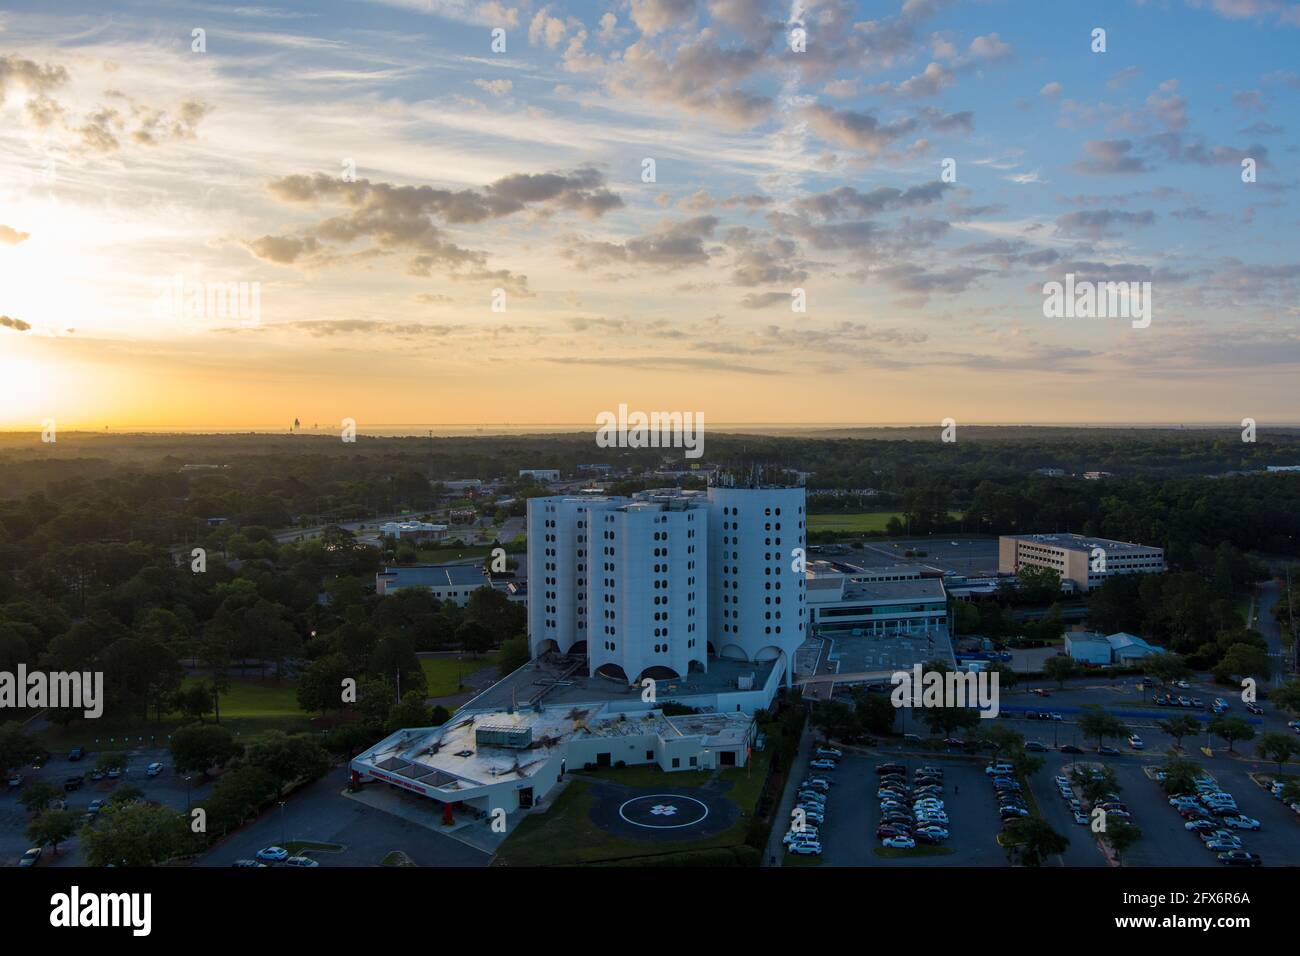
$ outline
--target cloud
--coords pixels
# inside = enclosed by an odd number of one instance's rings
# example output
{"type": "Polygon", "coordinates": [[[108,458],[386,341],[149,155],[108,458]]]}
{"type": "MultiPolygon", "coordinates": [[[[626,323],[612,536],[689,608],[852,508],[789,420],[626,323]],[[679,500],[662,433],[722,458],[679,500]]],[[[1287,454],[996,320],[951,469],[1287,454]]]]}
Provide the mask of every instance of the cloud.
{"type": "Polygon", "coordinates": [[[684,23],[694,15],[696,6],[695,0],[631,0],[631,18],[644,35],[652,36],[664,31],[675,24],[684,23]]]}
{"type": "Polygon", "coordinates": [[[69,77],[65,66],[47,64],[43,66],[34,61],[15,56],[0,56],[0,105],[4,104],[8,95],[12,90],[20,88],[37,95],[43,95],[67,82],[69,77]]]}
{"type": "Polygon", "coordinates": [[[1114,140],[1096,140],[1084,142],[1083,149],[1089,158],[1082,160],[1074,165],[1074,170],[1080,173],[1094,175],[1129,174],[1150,172],[1151,168],[1141,158],[1134,154],[1134,143],[1126,138],[1114,140]]]}
{"type": "Polygon", "coordinates": [[[705,240],[712,237],[719,220],[710,214],[680,221],[664,223],[648,233],[622,242],[571,240],[561,252],[583,270],[614,263],[623,263],[635,266],[645,266],[658,270],[673,271],[707,263],[711,257],[705,246],[705,240]]]}
{"type": "Polygon", "coordinates": [[[852,186],[842,186],[835,189],[796,200],[793,205],[797,211],[825,219],[841,218],[850,215],[872,216],[889,210],[909,208],[933,203],[942,199],[944,192],[952,187],[939,180],[929,182],[903,190],[892,187],[878,187],[866,193],[860,192],[852,186]]]}
{"type": "Polygon", "coordinates": [[[498,79],[494,80],[474,79],[474,84],[485,91],[495,96],[499,97],[509,94],[513,88],[513,82],[508,79],[498,79]]]}
{"type": "Polygon", "coordinates": [[[1062,235],[1098,239],[1116,235],[1115,227],[1123,225],[1141,227],[1152,225],[1156,218],[1153,211],[1147,210],[1136,213],[1111,209],[1089,209],[1064,214],[1057,218],[1056,223],[1057,232],[1062,235]]]}
{"type": "Polygon", "coordinates": [[[20,231],[12,227],[0,223],[0,243],[11,245],[16,245],[24,241],[30,237],[29,233],[20,231]]]}
{"type": "Polygon", "coordinates": [[[30,330],[31,325],[23,320],[16,319],[6,315],[0,315],[0,327],[8,328],[17,331],[22,332],[30,330]]]}

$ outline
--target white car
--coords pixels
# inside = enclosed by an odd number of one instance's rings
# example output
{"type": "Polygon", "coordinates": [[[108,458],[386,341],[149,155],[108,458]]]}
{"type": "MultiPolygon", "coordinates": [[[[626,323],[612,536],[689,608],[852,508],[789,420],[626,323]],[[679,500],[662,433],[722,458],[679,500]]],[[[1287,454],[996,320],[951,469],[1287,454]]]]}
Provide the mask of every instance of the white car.
{"type": "Polygon", "coordinates": [[[810,768],[821,770],[836,770],[836,764],[833,760],[825,758],[821,758],[813,761],[809,764],[810,768]]]}
{"type": "Polygon", "coordinates": [[[1080,825],[1087,826],[1090,824],[1090,819],[1084,812],[1079,811],[1074,813],[1075,822],[1080,825]]]}
{"type": "Polygon", "coordinates": [[[146,769],[146,776],[151,778],[159,775],[164,768],[163,764],[159,762],[153,762],[148,765],[146,769]]]}
{"type": "Polygon", "coordinates": [[[917,824],[940,824],[946,826],[950,823],[947,815],[943,813],[918,813],[916,817],[917,824]]]}
{"type": "Polygon", "coordinates": [[[1069,779],[1064,776],[1056,776],[1053,781],[1062,789],[1072,789],[1069,779]]]}
{"type": "Polygon", "coordinates": [[[1128,743],[1131,748],[1136,750],[1140,750],[1144,749],[1144,743],[1138,735],[1134,734],[1128,738],[1128,743]]]}
{"type": "Polygon", "coordinates": [[[287,859],[290,855],[286,849],[278,846],[271,846],[260,850],[256,854],[257,859],[266,862],[281,862],[287,859]]]}
{"type": "Polygon", "coordinates": [[[806,822],[819,825],[824,824],[824,815],[819,812],[811,810],[805,810],[804,818],[806,822]]]}
{"type": "Polygon", "coordinates": [[[916,843],[913,838],[906,836],[896,836],[892,837],[887,837],[882,840],[882,846],[892,848],[910,849],[915,848],[916,843]]]}
{"type": "Polygon", "coordinates": [[[791,830],[784,835],[783,842],[787,845],[800,840],[809,840],[817,842],[819,838],[819,830],[815,827],[806,827],[802,830],[791,830]]]}
{"type": "Polygon", "coordinates": [[[1233,829],[1250,830],[1259,830],[1262,824],[1257,820],[1243,815],[1224,817],[1222,822],[1227,826],[1233,829]]]}
{"type": "Polygon", "coordinates": [[[319,867],[319,862],[311,858],[303,856],[290,856],[284,861],[284,865],[296,867],[319,867]]]}
{"type": "Polygon", "coordinates": [[[810,841],[795,841],[788,845],[787,852],[800,855],[821,855],[822,849],[820,842],[810,841]]]}
{"type": "Polygon", "coordinates": [[[1014,767],[1008,763],[991,764],[986,766],[984,771],[988,776],[1010,775],[1014,773],[1014,767]]]}
{"type": "Polygon", "coordinates": [[[841,751],[835,748],[825,747],[818,747],[816,750],[816,756],[837,759],[842,758],[843,755],[841,751]]]}

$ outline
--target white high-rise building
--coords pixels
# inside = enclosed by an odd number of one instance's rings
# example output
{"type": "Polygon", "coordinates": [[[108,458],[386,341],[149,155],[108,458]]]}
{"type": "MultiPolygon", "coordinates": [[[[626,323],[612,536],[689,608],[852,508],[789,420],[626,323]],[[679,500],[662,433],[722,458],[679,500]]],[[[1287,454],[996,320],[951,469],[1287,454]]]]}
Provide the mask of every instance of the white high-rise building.
{"type": "Polygon", "coordinates": [[[721,658],[761,662],[785,656],[787,683],[792,677],[794,651],[806,638],[805,576],[803,558],[806,553],[806,496],[804,488],[734,487],[709,488],[710,640],[721,658]]]}
{"type": "Polygon", "coordinates": [[[709,656],[756,662],[782,659],[786,682],[792,677],[793,652],[806,637],[804,573],[795,570],[805,547],[805,494],[802,488],[714,488],[706,492],[648,492],[632,497],[537,497],[528,501],[529,648],[534,658],[549,650],[587,654],[589,673],[636,683],[645,677],[668,678],[708,669],[709,656]]]}

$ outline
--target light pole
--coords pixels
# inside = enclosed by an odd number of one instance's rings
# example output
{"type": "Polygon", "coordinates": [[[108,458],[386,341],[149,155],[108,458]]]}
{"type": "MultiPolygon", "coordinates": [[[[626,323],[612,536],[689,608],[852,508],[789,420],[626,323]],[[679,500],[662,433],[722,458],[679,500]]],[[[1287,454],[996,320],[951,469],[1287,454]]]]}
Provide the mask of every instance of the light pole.
{"type": "Polygon", "coordinates": [[[186,792],[187,796],[187,805],[186,814],[188,818],[191,808],[191,785],[192,775],[186,775],[184,779],[187,788],[186,792]]]}
{"type": "Polygon", "coordinates": [[[284,818],[285,801],[280,801],[279,804],[280,812],[281,834],[281,846],[284,846],[286,840],[284,818]]]}

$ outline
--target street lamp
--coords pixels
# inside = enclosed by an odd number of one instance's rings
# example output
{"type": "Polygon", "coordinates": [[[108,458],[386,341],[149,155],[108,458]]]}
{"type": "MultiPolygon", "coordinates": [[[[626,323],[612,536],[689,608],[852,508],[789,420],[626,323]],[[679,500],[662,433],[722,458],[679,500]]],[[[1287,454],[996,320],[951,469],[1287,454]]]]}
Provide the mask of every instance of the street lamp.
{"type": "Polygon", "coordinates": [[[191,784],[192,776],[188,775],[183,778],[187,788],[186,792],[187,794],[187,806],[186,815],[189,815],[191,808],[191,784]]]}
{"type": "Polygon", "coordinates": [[[284,815],[285,801],[280,801],[279,804],[280,812],[281,834],[281,846],[284,846],[286,839],[285,834],[284,815]]]}

